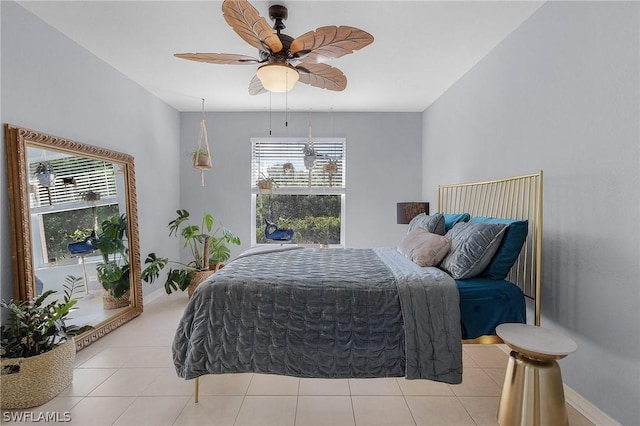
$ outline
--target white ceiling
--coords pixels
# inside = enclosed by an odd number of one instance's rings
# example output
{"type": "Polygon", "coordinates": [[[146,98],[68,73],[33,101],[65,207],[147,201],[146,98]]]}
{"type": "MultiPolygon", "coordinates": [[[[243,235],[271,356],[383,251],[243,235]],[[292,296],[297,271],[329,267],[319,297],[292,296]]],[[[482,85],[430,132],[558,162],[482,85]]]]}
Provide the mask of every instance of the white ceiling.
{"type": "MultiPolygon", "coordinates": [[[[427,107],[542,5],[544,1],[329,1],[273,0],[251,2],[269,23],[268,8],[270,4],[284,4],[290,10],[284,33],[295,37],[315,28],[328,25],[350,25],[371,33],[375,40],[370,46],[329,63],[345,72],[348,82],[345,92],[331,92],[299,83],[289,94],[271,94],[271,108],[282,111],[286,104],[291,111],[373,111],[422,112],[427,107]]],[[[270,94],[249,96],[247,88],[257,65],[217,65],[181,60],[172,56],[179,52],[204,52],[233,53],[257,56],[255,49],[243,41],[222,18],[221,1],[95,1],[22,1],[21,5],[179,111],[200,111],[202,98],[206,99],[206,111],[260,111],[269,109],[270,94]]]]}

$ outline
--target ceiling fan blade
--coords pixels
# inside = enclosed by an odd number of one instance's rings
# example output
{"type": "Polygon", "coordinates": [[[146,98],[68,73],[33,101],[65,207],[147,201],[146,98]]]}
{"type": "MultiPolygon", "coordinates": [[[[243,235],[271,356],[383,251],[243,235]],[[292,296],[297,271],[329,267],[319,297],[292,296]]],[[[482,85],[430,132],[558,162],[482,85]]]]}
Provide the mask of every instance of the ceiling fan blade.
{"type": "Polygon", "coordinates": [[[299,82],[311,85],[311,86],[334,91],[341,91],[345,89],[347,84],[346,76],[337,68],[321,63],[304,63],[295,67],[299,72],[299,82]]]}
{"type": "Polygon", "coordinates": [[[262,82],[260,80],[255,74],[249,85],[249,94],[252,95],[256,95],[264,93],[268,92],[267,91],[263,86],[262,82]]]}
{"type": "Polygon", "coordinates": [[[246,0],[225,0],[222,5],[223,15],[226,21],[242,39],[259,50],[263,50],[267,49],[274,53],[283,49],[282,43],[271,27],[264,18],[260,16],[258,11],[246,0]]]}
{"type": "Polygon", "coordinates": [[[177,58],[201,62],[204,62],[216,64],[230,64],[245,65],[259,63],[258,59],[248,56],[235,54],[215,53],[180,53],[173,55],[177,58]]]}
{"type": "Polygon", "coordinates": [[[374,39],[372,35],[364,31],[357,28],[346,26],[325,26],[306,33],[296,38],[291,44],[290,51],[293,56],[302,58],[304,56],[303,62],[322,62],[322,58],[335,59],[363,48],[372,43],[374,39]]]}

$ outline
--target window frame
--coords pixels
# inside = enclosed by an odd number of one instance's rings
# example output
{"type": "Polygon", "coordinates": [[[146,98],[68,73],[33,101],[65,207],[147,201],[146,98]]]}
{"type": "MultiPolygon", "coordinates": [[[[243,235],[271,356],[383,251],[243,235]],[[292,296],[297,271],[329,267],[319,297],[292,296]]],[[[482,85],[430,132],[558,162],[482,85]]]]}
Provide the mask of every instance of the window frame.
{"type": "Polygon", "coordinates": [[[250,230],[251,240],[251,247],[279,244],[277,243],[258,244],[256,238],[256,232],[257,196],[260,192],[255,181],[257,177],[254,173],[254,157],[255,147],[257,143],[266,141],[277,143],[307,143],[310,139],[314,144],[329,143],[338,143],[342,145],[342,158],[341,177],[342,185],[338,187],[325,186],[307,187],[279,187],[272,190],[274,195],[339,195],[341,203],[340,214],[340,243],[330,245],[330,247],[346,247],[346,194],[347,190],[346,173],[347,149],[346,138],[341,137],[323,138],[313,138],[301,137],[293,138],[271,137],[252,137],[250,140],[250,156],[251,190],[250,194],[251,198],[251,226],[250,230]]]}

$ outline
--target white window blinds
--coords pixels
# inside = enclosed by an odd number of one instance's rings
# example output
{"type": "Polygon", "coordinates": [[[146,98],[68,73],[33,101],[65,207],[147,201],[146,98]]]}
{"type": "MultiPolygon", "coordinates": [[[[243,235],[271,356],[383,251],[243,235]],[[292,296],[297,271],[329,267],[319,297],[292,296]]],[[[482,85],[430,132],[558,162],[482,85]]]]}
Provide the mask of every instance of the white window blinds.
{"type": "Polygon", "coordinates": [[[116,196],[117,192],[114,164],[100,160],[84,157],[65,157],[41,162],[34,162],[29,165],[30,187],[30,203],[32,208],[44,206],[61,206],[67,203],[83,201],[83,197],[87,192],[92,191],[99,194],[101,201],[116,196]],[[55,178],[49,186],[41,185],[36,176],[36,169],[43,163],[48,164],[53,170],[55,178]]]}
{"type": "Polygon", "coordinates": [[[341,194],[345,192],[345,140],[341,138],[252,138],[252,185],[255,193],[259,180],[268,179],[276,186],[278,193],[296,193],[306,188],[314,193],[341,194]]]}

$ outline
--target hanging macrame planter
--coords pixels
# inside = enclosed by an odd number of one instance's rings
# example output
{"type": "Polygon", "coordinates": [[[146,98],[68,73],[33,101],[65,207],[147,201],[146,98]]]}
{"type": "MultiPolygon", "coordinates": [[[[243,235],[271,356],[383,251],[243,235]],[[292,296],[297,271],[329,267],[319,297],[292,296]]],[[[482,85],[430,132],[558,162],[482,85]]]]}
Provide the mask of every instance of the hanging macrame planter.
{"type": "Polygon", "coordinates": [[[309,123],[308,134],[308,140],[303,149],[304,159],[304,165],[308,172],[308,185],[311,189],[312,181],[312,171],[316,164],[317,154],[314,147],[312,138],[311,133],[311,126],[309,123]]]}
{"type": "Polygon", "coordinates": [[[193,167],[200,170],[201,178],[200,186],[204,186],[204,171],[212,168],[212,163],[206,128],[204,112],[204,99],[202,99],[202,119],[200,123],[200,129],[197,147],[193,154],[193,167]]]}

